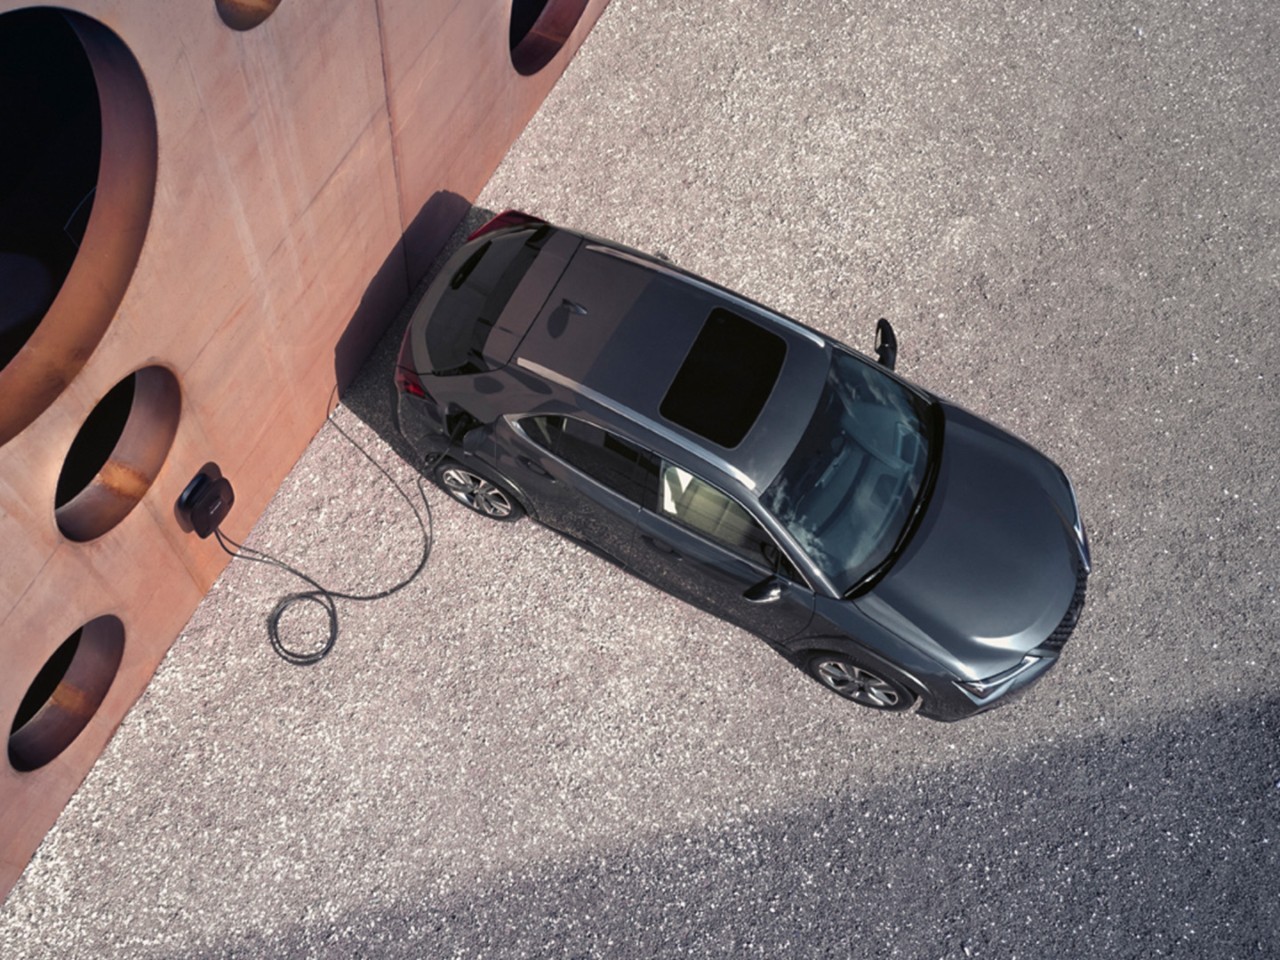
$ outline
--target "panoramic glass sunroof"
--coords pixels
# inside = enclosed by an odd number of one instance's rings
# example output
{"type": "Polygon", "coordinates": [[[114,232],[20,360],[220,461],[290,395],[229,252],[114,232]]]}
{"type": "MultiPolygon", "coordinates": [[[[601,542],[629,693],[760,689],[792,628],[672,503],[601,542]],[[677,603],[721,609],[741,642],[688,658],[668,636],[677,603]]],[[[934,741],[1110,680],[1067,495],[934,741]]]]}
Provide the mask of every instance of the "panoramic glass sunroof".
{"type": "Polygon", "coordinates": [[[756,420],[776,381],[786,353],[786,342],[778,335],[725,309],[717,308],[708,317],[660,405],[660,412],[666,419],[722,447],[731,448],[740,443],[756,420]]]}

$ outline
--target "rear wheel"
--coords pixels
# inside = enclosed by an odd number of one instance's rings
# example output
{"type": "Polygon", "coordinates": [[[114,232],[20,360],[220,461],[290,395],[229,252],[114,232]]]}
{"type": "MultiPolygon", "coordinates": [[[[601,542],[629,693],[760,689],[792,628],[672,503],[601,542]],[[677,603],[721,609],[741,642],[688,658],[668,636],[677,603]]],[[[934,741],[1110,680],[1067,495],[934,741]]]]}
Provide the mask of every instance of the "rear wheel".
{"type": "Polygon", "coordinates": [[[860,705],[883,711],[900,711],[909,708],[914,702],[915,698],[906,688],[875,671],[869,669],[842,654],[821,651],[812,653],[807,660],[807,670],[812,677],[833,692],[860,705]]]}
{"type": "Polygon", "coordinates": [[[505,487],[472,468],[462,466],[452,461],[445,461],[436,468],[435,476],[442,488],[455,500],[487,518],[503,521],[515,521],[524,515],[524,510],[514,496],[505,487]]]}

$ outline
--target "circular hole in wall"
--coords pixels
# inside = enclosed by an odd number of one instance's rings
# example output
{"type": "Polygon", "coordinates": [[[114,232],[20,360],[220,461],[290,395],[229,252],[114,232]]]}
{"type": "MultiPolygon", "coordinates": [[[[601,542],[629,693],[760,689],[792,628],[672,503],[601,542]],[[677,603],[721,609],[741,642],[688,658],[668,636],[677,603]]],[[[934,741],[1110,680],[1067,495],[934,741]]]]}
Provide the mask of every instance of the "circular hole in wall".
{"type": "Polygon", "coordinates": [[[259,25],[275,12],[282,0],[215,0],[215,5],[219,15],[225,25],[235,30],[242,31],[250,30],[259,25]]]}
{"type": "Polygon", "coordinates": [[[565,44],[586,8],[588,0],[512,0],[509,42],[513,67],[523,75],[531,75],[545,68],[565,44]]]}
{"type": "Polygon", "coordinates": [[[31,771],[49,763],[72,743],[96,713],[107,693],[119,667],[124,647],[124,628],[118,617],[106,615],[86,623],[60,645],[34,679],[15,715],[8,741],[8,753],[11,766],[20,771],[31,771]]]}
{"type": "Polygon", "coordinates": [[[81,368],[108,327],[125,292],[142,247],[154,194],[156,163],[155,121],[146,83],[135,60],[117,36],[101,24],[77,13],[34,7],[0,15],[0,133],[6,148],[0,151],[0,334],[0,444],[10,440],[49,406],[81,368]]]}
{"type": "Polygon", "coordinates": [[[0,129],[9,148],[0,152],[0,290],[0,368],[7,366],[36,329],[65,280],[83,238],[98,178],[101,126],[96,83],[89,60],[72,27],[61,13],[46,8],[17,11],[0,17],[0,129]]]}
{"type": "Polygon", "coordinates": [[[150,488],[163,465],[175,435],[181,406],[180,392],[176,377],[164,367],[150,366],[129,375],[108,392],[89,415],[69,448],[59,477],[55,497],[55,516],[59,529],[69,539],[82,542],[101,536],[125,518],[150,488]]]}

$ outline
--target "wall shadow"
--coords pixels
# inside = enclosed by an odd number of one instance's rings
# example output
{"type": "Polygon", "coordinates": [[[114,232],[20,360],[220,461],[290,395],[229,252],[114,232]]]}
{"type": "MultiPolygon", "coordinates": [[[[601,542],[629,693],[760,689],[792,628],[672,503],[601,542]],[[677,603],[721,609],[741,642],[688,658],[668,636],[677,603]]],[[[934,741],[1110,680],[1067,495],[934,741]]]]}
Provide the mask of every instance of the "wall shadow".
{"type": "Polygon", "coordinates": [[[1160,717],[1136,732],[1096,733],[1069,730],[1045,743],[1025,743],[980,768],[958,763],[916,769],[895,783],[849,784],[836,796],[783,813],[732,819],[706,831],[637,837],[574,859],[529,864],[517,873],[479,879],[462,895],[345,913],[311,925],[297,924],[280,939],[243,932],[189,956],[534,956],[991,957],[1078,958],[1083,956],[1213,958],[1274,956],[1280,941],[1280,783],[1280,699],[1270,697],[1160,717]]]}
{"type": "Polygon", "coordinates": [[[335,372],[342,402],[411,464],[418,459],[396,431],[391,411],[393,366],[405,328],[417,302],[448,257],[459,248],[467,236],[495,214],[484,208],[472,206],[464,197],[442,190],[429,200],[376,273],[347,328],[335,347],[335,372]],[[419,281],[409,286],[415,260],[425,265],[419,281]]]}

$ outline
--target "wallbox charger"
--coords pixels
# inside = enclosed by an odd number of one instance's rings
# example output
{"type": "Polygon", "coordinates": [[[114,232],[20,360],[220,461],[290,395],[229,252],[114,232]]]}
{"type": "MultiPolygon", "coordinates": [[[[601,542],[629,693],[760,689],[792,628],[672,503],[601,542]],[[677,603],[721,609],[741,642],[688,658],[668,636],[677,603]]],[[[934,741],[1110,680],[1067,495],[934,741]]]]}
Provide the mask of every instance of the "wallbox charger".
{"type": "Polygon", "coordinates": [[[215,477],[203,471],[195,476],[179,496],[177,506],[180,513],[184,515],[199,537],[206,538],[212,534],[229,512],[235,500],[233,488],[226,478],[219,476],[215,477]]]}
{"type": "MultiPolygon", "coordinates": [[[[316,664],[332,650],[338,635],[337,599],[364,602],[379,600],[397,593],[416,580],[428,563],[432,546],[430,505],[421,474],[415,480],[422,507],[421,512],[408,493],[382,465],[333,418],[332,407],[337,391],[336,386],[330,397],[330,411],[325,420],[374,467],[378,470],[409,507],[422,534],[422,554],[413,571],[391,587],[365,594],[336,591],[327,588],[305,573],[264,552],[231,540],[219,527],[234,504],[234,491],[215,462],[205,463],[183,491],[174,505],[176,518],[183,531],[194,532],[201,538],[215,537],[220,547],[232,558],[274,566],[302,580],[312,588],[283,596],[267,618],[267,629],[272,647],[281,658],[295,665],[316,664]],[[286,645],[281,637],[280,623],[284,615],[293,605],[303,601],[319,605],[325,612],[328,630],[323,642],[310,649],[297,649],[286,645]]],[[[475,425],[464,421],[457,428],[458,435],[475,425]]],[[[434,461],[421,468],[425,471],[434,465],[434,461]]]]}

